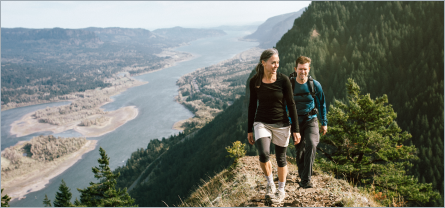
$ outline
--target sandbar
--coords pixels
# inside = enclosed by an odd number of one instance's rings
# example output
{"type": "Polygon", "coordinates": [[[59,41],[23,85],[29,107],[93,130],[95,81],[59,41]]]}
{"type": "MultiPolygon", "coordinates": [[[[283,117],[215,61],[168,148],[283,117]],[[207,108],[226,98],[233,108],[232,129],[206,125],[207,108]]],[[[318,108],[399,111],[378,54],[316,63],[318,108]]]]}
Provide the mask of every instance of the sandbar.
{"type": "Polygon", "coordinates": [[[15,121],[11,124],[11,128],[10,133],[19,137],[25,136],[31,134],[44,131],[50,131],[54,133],[60,133],[70,129],[72,129],[80,133],[86,137],[98,137],[113,131],[127,122],[137,117],[138,113],[138,109],[134,106],[127,106],[114,111],[111,111],[106,114],[93,115],[87,118],[89,119],[93,119],[97,117],[102,116],[110,118],[109,120],[102,125],[99,126],[95,125],[86,127],[82,126],[78,126],[81,121],[76,121],[62,125],[54,125],[46,123],[42,123],[33,117],[34,112],[25,115],[19,120],[15,121]]]}
{"type": "Polygon", "coordinates": [[[184,123],[190,119],[186,119],[184,120],[180,120],[182,121],[175,122],[172,128],[173,129],[183,131],[185,128],[182,127],[183,123],[184,123]]]}
{"type": "Polygon", "coordinates": [[[11,199],[19,199],[25,198],[25,195],[31,192],[34,192],[43,189],[49,182],[53,178],[64,172],[82,158],[83,155],[95,149],[98,140],[87,140],[87,142],[77,151],[54,160],[46,163],[39,168],[37,168],[33,171],[17,177],[11,180],[6,181],[2,180],[1,185],[4,189],[3,193],[11,197],[11,199]]]}

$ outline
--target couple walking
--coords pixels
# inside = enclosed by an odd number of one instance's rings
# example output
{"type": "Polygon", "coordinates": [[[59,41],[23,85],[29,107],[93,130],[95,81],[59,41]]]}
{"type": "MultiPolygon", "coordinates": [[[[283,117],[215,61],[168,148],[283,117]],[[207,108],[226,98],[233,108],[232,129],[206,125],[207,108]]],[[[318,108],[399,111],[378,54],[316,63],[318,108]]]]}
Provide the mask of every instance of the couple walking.
{"type": "Polygon", "coordinates": [[[317,118],[317,111],[319,111],[323,136],[327,131],[326,109],[324,95],[320,83],[312,79],[309,75],[311,59],[303,56],[298,57],[294,68],[295,72],[290,75],[290,78],[283,74],[277,72],[279,65],[279,60],[278,51],[274,48],[265,50],[261,55],[260,61],[257,65],[256,70],[256,74],[251,78],[249,83],[250,91],[250,99],[248,111],[248,140],[251,145],[255,144],[259,154],[260,166],[264,173],[267,180],[266,193],[266,198],[270,198],[274,202],[279,203],[283,201],[286,194],[284,189],[286,180],[287,172],[286,151],[291,134],[297,151],[297,163],[300,180],[300,187],[305,188],[312,188],[311,178],[312,168],[319,139],[319,134],[317,118]],[[278,167],[278,188],[277,190],[273,180],[271,161],[269,161],[270,147],[271,142],[275,144],[275,150],[278,167]],[[286,106],[289,112],[291,124],[287,116],[286,106]]]}

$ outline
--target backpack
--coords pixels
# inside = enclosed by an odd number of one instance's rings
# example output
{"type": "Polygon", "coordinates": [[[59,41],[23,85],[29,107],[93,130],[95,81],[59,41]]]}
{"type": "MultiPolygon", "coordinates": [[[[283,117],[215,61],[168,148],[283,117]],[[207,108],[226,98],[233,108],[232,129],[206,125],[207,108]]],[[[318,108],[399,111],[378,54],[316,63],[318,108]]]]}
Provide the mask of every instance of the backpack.
{"type": "MultiPolygon", "coordinates": [[[[314,81],[312,77],[309,74],[308,78],[308,82],[307,82],[310,93],[299,93],[295,94],[293,93],[294,96],[311,95],[313,98],[315,102],[315,106],[314,107],[306,116],[312,115],[316,115],[318,112],[318,107],[317,109],[318,103],[316,97],[316,93],[314,85],[314,81]]],[[[292,90],[294,90],[297,74],[298,73],[294,72],[289,75],[289,76],[292,86],[292,90]]]]}

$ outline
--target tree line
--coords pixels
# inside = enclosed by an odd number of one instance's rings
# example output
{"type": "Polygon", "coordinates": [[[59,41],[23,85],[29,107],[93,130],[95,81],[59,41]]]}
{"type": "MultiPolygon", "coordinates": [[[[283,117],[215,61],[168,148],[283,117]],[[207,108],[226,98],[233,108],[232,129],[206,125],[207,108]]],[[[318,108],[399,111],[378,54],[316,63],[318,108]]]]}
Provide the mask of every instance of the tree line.
{"type": "Polygon", "coordinates": [[[418,151],[419,160],[413,162],[413,167],[406,170],[417,178],[421,183],[433,183],[433,188],[441,193],[442,198],[425,204],[423,206],[443,206],[444,168],[443,154],[444,139],[443,116],[443,92],[444,62],[443,48],[444,42],[443,11],[443,2],[312,2],[305,12],[296,20],[292,29],[281,38],[276,47],[280,53],[280,71],[286,74],[292,72],[295,65],[295,59],[301,55],[310,57],[312,61],[310,74],[321,83],[325,92],[328,106],[333,103],[335,99],[343,100],[347,97],[345,84],[348,78],[353,78],[361,88],[362,92],[369,93],[373,96],[386,94],[397,115],[396,120],[402,129],[406,129],[413,136],[404,142],[405,146],[415,145],[418,151]]]}

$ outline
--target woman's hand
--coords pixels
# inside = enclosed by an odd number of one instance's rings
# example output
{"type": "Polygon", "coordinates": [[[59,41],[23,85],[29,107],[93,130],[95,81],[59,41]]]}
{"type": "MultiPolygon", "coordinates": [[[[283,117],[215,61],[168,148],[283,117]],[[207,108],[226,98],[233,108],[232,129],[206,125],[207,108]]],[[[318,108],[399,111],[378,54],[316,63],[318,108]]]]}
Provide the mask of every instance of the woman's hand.
{"type": "Polygon", "coordinates": [[[248,133],[247,138],[250,144],[253,145],[255,142],[253,136],[253,132],[249,132],[251,133],[248,133]]]}
{"type": "Polygon", "coordinates": [[[300,143],[301,137],[300,133],[293,132],[294,145],[296,145],[300,143]]]}

